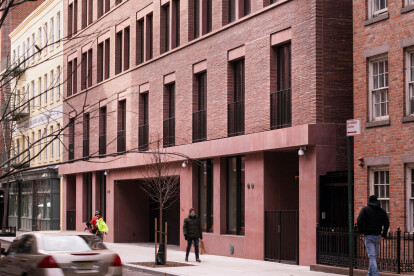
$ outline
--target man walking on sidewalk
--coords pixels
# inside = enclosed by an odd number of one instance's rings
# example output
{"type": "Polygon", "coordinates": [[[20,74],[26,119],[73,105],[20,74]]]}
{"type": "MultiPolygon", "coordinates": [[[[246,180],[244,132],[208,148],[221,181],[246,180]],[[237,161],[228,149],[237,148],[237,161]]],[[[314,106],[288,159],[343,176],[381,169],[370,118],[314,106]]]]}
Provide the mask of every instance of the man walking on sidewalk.
{"type": "Polygon", "coordinates": [[[380,203],[375,195],[371,195],[367,206],[363,207],[358,217],[357,222],[358,227],[360,234],[364,234],[364,241],[367,252],[370,262],[368,270],[368,276],[378,276],[379,274],[377,264],[377,257],[380,240],[381,242],[381,237],[386,238],[388,233],[389,225],[389,219],[387,214],[385,210],[381,208],[380,203]]]}
{"type": "Polygon", "coordinates": [[[203,240],[202,239],[202,235],[201,222],[199,218],[196,214],[195,209],[191,208],[189,211],[189,215],[184,221],[183,232],[185,239],[187,242],[186,256],[185,261],[188,261],[189,252],[191,248],[192,243],[194,243],[195,253],[197,262],[201,262],[199,258],[199,239],[203,240]]]}

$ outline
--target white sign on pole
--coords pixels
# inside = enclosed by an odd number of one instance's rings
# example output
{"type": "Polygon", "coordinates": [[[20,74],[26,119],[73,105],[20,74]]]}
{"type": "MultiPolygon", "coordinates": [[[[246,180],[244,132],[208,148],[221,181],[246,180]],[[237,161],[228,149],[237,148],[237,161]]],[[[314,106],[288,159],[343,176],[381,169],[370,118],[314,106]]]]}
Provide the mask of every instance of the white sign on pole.
{"type": "Polygon", "coordinates": [[[347,120],[347,136],[353,136],[360,135],[360,130],[361,126],[360,119],[350,119],[352,120],[347,120]]]}

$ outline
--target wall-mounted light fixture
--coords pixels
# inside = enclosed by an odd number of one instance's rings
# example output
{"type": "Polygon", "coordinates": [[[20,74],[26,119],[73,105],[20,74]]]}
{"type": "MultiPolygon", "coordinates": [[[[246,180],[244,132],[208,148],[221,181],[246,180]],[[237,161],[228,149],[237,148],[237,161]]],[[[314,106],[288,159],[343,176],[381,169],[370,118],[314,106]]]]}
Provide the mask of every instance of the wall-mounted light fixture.
{"type": "Polygon", "coordinates": [[[105,177],[106,176],[109,174],[109,170],[105,170],[104,173],[105,177]]]}
{"type": "Polygon", "coordinates": [[[306,146],[303,146],[299,148],[298,153],[299,156],[303,156],[304,155],[306,150],[306,146]]]}
{"type": "Polygon", "coordinates": [[[184,160],[186,161],[183,161],[182,166],[184,168],[186,168],[188,164],[188,160],[184,160]]]}

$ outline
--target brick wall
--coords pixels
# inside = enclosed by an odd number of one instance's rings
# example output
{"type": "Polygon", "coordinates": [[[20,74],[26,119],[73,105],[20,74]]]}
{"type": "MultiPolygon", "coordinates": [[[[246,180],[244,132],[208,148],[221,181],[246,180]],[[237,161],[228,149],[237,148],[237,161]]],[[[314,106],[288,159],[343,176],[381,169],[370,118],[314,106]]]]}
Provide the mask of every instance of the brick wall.
{"type": "MultiPolygon", "coordinates": [[[[245,55],[245,134],[269,130],[270,122],[271,64],[276,62],[270,42],[271,35],[288,28],[292,29],[292,125],[323,123],[333,123],[338,125],[337,156],[338,169],[344,169],[345,159],[344,121],[352,116],[352,96],[351,89],[352,77],[349,71],[352,67],[351,42],[351,13],[342,11],[351,8],[351,1],[336,1],[320,0],[311,2],[302,0],[290,1],[280,1],[276,4],[264,7],[264,0],[251,0],[251,14],[226,26],[223,22],[225,7],[221,5],[221,1],[213,1],[213,13],[212,32],[190,42],[189,28],[188,1],[180,1],[181,12],[180,47],[160,55],[160,2],[130,0],[111,8],[110,12],[84,30],[79,31],[73,39],[65,44],[65,60],[76,51],[79,61],[81,57],[80,47],[92,41],[93,54],[97,53],[96,36],[109,32],[111,45],[110,78],[98,84],[94,75],[92,87],[86,91],[81,91],[67,99],[64,107],[65,113],[73,113],[72,108],[81,111],[85,99],[91,111],[91,153],[98,151],[97,133],[92,133],[98,125],[98,116],[92,115],[92,111],[105,104],[108,108],[108,153],[116,151],[116,120],[117,102],[121,99],[127,99],[127,149],[137,148],[138,140],[138,97],[140,85],[149,82],[149,126],[150,137],[162,137],[163,104],[163,76],[175,72],[176,109],[176,145],[191,143],[194,80],[193,65],[203,60],[207,61],[207,140],[227,137],[227,111],[229,64],[228,51],[244,45],[245,55]],[[144,9],[152,9],[154,29],[154,58],[135,67],[136,37],[136,13],[144,9]],[[131,36],[130,59],[131,69],[115,76],[115,25],[126,20],[129,24],[131,36]]],[[[81,158],[81,125],[76,125],[75,158],[81,158]]],[[[65,70],[65,79],[69,76],[65,70]]],[[[67,0],[63,7],[67,7],[67,0]]]]}
{"type": "Polygon", "coordinates": [[[354,118],[361,118],[362,126],[361,135],[355,138],[354,162],[355,178],[355,217],[359,214],[360,209],[366,204],[369,194],[369,166],[360,167],[358,158],[361,157],[365,159],[375,157],[391,157],[391,162],[388,166],[390,173],[390,196],[390,218],[392,230],[401,227],[402,231],[406,225],[406,203],[405,166],[402,161],[402,155],[409,154],[414,154],[414,122],[402,123],[402,119],[405,115],[405,73],[404,49],[401,45],[401,40],[414,36],[414,30],[411,26],[414,19],[414,12],[401,13],[404,1],[396,0],[388,0],[388,19],[365,26],[367,22],[367,1],[354,1],[353,11],[354,43],[354,118]],[[389,104],[389,114],[390,124],[383,126],[369,128],[363,127],[368,120],[368,96],[369,92],[368,83],[368,60],[364,55],[364,51],[389,44],[388,58],[389,70],[389,88],[388,92],[389,104]]]}

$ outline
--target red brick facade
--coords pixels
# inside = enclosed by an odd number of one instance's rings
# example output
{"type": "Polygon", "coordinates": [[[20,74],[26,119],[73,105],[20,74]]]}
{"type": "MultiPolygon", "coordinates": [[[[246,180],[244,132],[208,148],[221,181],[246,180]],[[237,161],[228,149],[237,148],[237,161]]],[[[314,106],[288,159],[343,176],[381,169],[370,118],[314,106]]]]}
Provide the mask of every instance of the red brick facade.
{"type": "Polygon", "coordinates": [[[408,217],[413,215],[407,209],[407,190],[410,173],[408,169],[413,162],[414,146],[414,123],[407,109],[407,88],[406,83],[409,79],[406,74],[409,63],[406,55],[414,43],[414,29],[410,26],[414,19],[414,12],[410,11],[413,7],[408,5],[408,1],[394,0],[388,0],[388,7],[377,16],[372,18],[368,5],[371,1],[354,1],[353,5],[354,49],[354,118],[361,118],[361,135],[356,137],[354,141],[355,199],[355,217],[367,202],[369,195],[373,193],[369,183],[374,181],[372,172],[379,168],[389,171],[389,206],[391,229],[399,227],[403,230],[411,230],[407,224],[408,217]],[[373,72],[370,65],[378,56],[388,61],[388,118],[377,120],[373,119],[369,112],[373,112],[370,106],[370,81],[369,77],[373,72]]]}
{"type": "MultiPolygon", "coordinates": [[[[287,151],[295,162],[291,168],[292,174],[302,174],[300,187],[309,181],[311,187],[299,191],[299,206],[301,230],[300,239],[308,240],[300,245],[303,250],[299,261],[304,264],[314,263],[316,233],[308,229],[314,229],[318,220],[317,199],[319,175],[331,170],[344,170],[346,165],[345,120],[352,117],[352,58],[351,1],[305,0],[282,0],[270,5],[267,0],[250,0],[250,14],[242,17],[243,8],[236,9],[236,20],[228,24],[227,1],[212,1],[212,32],[204,33],[202,19],[199,38],[189,41],[193,36],[193,17],[188,7],[190,1],[180,0],[180,46],[164,53],[160,37],[165,34],[161,27],[161,10],[160,1],[146,1],[129,0],[116,5],[111,0],[111,10],[97,21],[96,16],[97,12],[93,10],[94,22],[84,30],[78,27],[78,31],[64,46],[65,62],[77,58],[78,67],[83,53],[92,48],[92,86],[81,92],[81,69],[77,70],[77,93],[66,98],[64,106],[65,124],[73,117],[82,112],[86,102],[86,112],[90,112],[90,153],[98,153],[98,108],[106,105],[108,117],[106,153],[117,153],[117,109],[119,101],[126,99],[126,150],[136,150],[138,146],[138,126],[141,120],[142,103],[138,94],[148,92],[149,102],[149,140],[163,136],[163,109],[165,84],[175,82],[175,146],[170,151],[184,153],[195,159],[214,158],[214,185],[225,182],[225,164],[223,160],[227,155],[246,154],[246,178],[258,179],[258,193],[262,186],[266,186],[267,172],[264,168],[265,149],[287,151]],[[276,53],[275,46],[291,42],[292,123],[290,128],[271,130],[270,93],[275,91],[276,53]],[[244,59],[245,94],[244,99],[244,136],[228,138],[228,109],[229,97],[232,93],[232,60],[244,59]],[[207,142],[192,143],[192,113],[194,109],[196,82],[195,74],[200,69],[207,72],[207,142]],[[144,62],[136,65],[142,59],[137,57],[137,21],[152,12],[153,18],[153,57],[148,59],[148,35],[144,44],[138,44],[138,49],[145,48],[144,62]],[[98,44],[110,38],[110,78],[97,84],[97,62],[98,44]],[[116,45],[116,34],[127,27],[130,31],[130,44],[127,48],[116,45]],[[129,69],[115,75],[116,60],[125,57],[125,49],[129,50],[129,69]],[[307,155],[298,162],[297,151],[300,146],[308,146],[307,155]]],[[[119,179],[138,178],[144,161],[143,157],[135,153],[129,153],[118,158],[107,157],[104,163],[85,162],[79,161],[61,166],[60,173],[65,176],[65,191],[76,185],[76,189],[68,192],[82,197],[82,173],[110,170],[107,177],[108,197],[112,198],[106,210],[117,205],[113,192],[119,179]]],[[[228,255],[227,245],[230,239],[237,249],[237,256],[250,258],[263,259],[263,228],[255,230],[254,225],[263,225],[263,198],[246,196],[246,205],[249,199],[258,202],[257,214],[252,211],[248,215],[246,206],[246,238],[222,236],[226,219],[223,205],[214,208],[216,225],[211,237],[217,245],[215,254],[228,255]],[[256,241],[261,245],[253,251],[243,249],[252,248],[256,241]]],[[[186,215],[185,210],[195,202],[192,193],[192,175],[184,168],[181,173],[181,205],[180,220],[186,215]]],[[[79,116],[75,125],[74,159],[82,158],[82,116],[79,116]]],[[[64,211],[75,207],[70,197],[63,200],[64,211]]],[[[76,228],[80,229],[83,216],[77,213],[82,209],[76,208],[76,228]]],[[[214,198],[222,204],[223,195],[215,192],[214,198]]],[[[109,240],[119,241],[117,233],[110,233],[109,240]]],[[[65,18],[67,17],[69,1],[64,0],[65,18]]],[[[70,78],[72,74],[65,69],[64,79],[70,78]]],[[[116,217],[116,210],[111,210],[108,218],[116,217]]],[[[82,8],[79,3],[78,17],[81,18],[82,8]]],[[[67,145],[69,139],[66,135],[63,142],[67,145]]],[[[65,151],[64,160],[69,158],[65,151]]],[[[170,24],[170,31],[176,27],[170,24]]],[[[65,84],[65,97],[68,88],[65,84]]],[[[147,24],[143,29],[148,31],[147,24]]]]}

